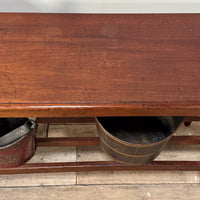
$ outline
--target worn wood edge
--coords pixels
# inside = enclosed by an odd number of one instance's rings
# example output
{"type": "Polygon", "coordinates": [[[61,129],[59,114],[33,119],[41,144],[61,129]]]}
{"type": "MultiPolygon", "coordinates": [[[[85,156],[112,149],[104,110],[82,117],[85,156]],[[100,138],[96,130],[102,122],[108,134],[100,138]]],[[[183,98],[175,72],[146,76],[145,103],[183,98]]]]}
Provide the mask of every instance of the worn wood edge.
{"type": "Polygon", "coordinates": [[[169,140],[168,144],[171,145],[199,145],[200,143],[200,136],[174,136],[169,140]]]}
{"type": "MultiPolygon", "coordinates": [[[[91,123],[95,124],[95,118],[93,117],[39,117],[38,119],[37,117],[37,122],[40,123],[66,123],[70,124],[83,123],[91,123]]],[[[188,116],[184,117],[184,122],[200,121],[200,117],[196,116],[197,117],[193,116],[188,116]]]]}
{"type": "Polygon", "coordinates": [[[95,121],[95,118],[93,117],[43,117],[43,118],[41,117],[39,118],[37,118],[37,123],[65,123],[70,124],[85,123],[93,123],[94,125],[95,121]]]}
{"type": "Polygon", "coordinates": [[[200,103],[157,103],[149,102],[139,103],[141,102],[130,103],[111,103],[99,104],[95,103],[69,104],[25,104],[0,104],[0,117],[85,117],[106,116],[168,116],[200,116],[200,103]]]}
{"type": "Polygon", "coordinates": [[[185,171],[200,171],[200,161],[153,161],[152,163],[144,165],[139,166],[127,165],[122,164],[112,161],[92,161],[88,162],[71,162],[49,163],[38,163],[26,164],[17,168],[1,168],[0,170],[0,174],[16,174],[37,173],[43,173],[64,172],[72,172],[93,171],[143,171],[147,170],[156,171],[180,171],[178,170],[185,171]]]}
{"type": "MultiPolygon", "coordinates": [[[[37,122],[40,123],[65,123],[69,124],[84,123],[91,123],[95,124],[95,118],[93,117],[39,117],[38,119],[37,117],[37,122]]],[[[185,124],[187,122],[197,121],[200,121],[200,117],[196,116],[197,117],[193,116],[188,116],[184,117],[184,119],[185,124]]]]}
{"type": "Polygon", "coordinates": [[[190,121],[200,121],[200,116],[185,116],[184,119],[184,121],[187,121],[185,122],[190,121]]]}
{"type": "Polygon", "coordinates": [[[99,138],[97,137],[50,137],[48,138],[37,138],[36,141],[38,146],[44,146],[42,147],[49,146],[98,146],[99,144],[99,138]]]}

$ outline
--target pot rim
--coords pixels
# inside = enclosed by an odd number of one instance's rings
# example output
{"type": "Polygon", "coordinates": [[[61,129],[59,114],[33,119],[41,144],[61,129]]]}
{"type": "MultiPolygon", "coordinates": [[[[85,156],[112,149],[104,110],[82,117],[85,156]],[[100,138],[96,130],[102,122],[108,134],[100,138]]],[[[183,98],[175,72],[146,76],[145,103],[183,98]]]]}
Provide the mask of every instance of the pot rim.
{"type": "Polygon", "coordinates": [[[125,141],[118,138],[114,136],[105,129],[99,121],[97,116],[96,118],[95,116],[95,120],[97,124],[106,135],[112,139],[118,142],[119,143],[123,144],[127,146],[136,147],[147,147],[156,145],[164,142],[171,138],[173,134],[177,132],[178,129],[182,126],[184,121],[184,116],[178,127],[168,136],[164,139],[157,142],[152,143],[148,144],[135,144],[128,142],[125,141]]]}
{"type": "Polygon", "coordinates": [[[1,147],[0,146],[0,150],[3,150],[12,146],[20,142],[27,137],[29,137],[31,135],[35,136],[35,134],[37,130],[37,128],[30,131],[30,132],[23,136],[11,143],[5,146],[1,147]]]}

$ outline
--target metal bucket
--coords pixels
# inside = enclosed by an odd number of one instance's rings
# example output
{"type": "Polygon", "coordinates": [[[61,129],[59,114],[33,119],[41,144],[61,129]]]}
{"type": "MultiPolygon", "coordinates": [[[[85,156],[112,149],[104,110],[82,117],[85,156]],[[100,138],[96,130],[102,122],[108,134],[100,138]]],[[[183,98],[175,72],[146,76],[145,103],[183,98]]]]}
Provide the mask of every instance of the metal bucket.
{"type": "Polygon", "coordinates": [[[101,147],[104,151],[107,154],[115,160],[123,163],[135,165],[140,165],[145,164],[151,162],[154,158],[158,156],[169,140],[177,129],[183,122],[184,117],[97,117],[96,120],[97,127],[99,134],[101,147]]]}
{"type": "Polygon", "coordinates": [[[2,168],[17,167],[25,163],[26,162],[34,155],[36,148],[35,134],[37,129],[37,124],[33,121],[32,121],[27,118],[0,118],[0,167],[2,168]]]}

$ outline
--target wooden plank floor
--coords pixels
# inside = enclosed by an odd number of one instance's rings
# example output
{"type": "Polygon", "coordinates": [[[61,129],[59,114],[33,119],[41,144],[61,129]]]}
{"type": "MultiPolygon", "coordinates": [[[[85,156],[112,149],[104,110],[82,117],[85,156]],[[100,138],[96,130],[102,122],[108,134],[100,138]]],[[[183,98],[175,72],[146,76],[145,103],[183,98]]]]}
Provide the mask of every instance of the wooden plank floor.
{"type": "MultiPolygon", "coordinates": [[[[8,199],[27,199],[27,196],[30,200],[37,199],[82,199],[93,199],[95,194],[95,199],[134,199],[149,199],[189,199],[200,199],[200,172],[194,171],[184,171],[146,172],[141,171],[137,172],[109,172],[79,172],[43,174],[0,175],[0,188],[1,200],[8,199]]],[[[70,162],[81,161],[90,161],[103,160],[108,161],[110,160],[101,150],[98,146],[84,147],[75,147],[42,147],[38,148],[36,153],[29,163],[39,162],[43,163],[52,161],[57,162],[72,161],[70,162]]],[[[38,137],[74,137],[95,136],[97,132],[95,125],[91,124],[50,124],[49,126],[46,124],[40,124],[39,126],[38,137]]],[[[168,145],[156,160],[196,160],[200,161],[200,153],[199,155],[200,146],[180,146],[168,145]]],[[[181,127],[176,135],[200,135],[200,122],[193,122],[190,127],[181,127]]]]}

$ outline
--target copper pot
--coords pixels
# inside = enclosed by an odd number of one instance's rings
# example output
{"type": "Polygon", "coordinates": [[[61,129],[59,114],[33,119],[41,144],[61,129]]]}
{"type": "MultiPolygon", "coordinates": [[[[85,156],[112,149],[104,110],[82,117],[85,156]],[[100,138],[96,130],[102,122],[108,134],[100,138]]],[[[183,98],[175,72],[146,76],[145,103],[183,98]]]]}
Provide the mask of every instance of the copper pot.
{"type": "Polygon", "coordinates": [[[99,133],[100,141],[100,145],[104,152],[114,159],[120,162],[128,164],[136,165],[140,165],[145,164],[150,162],[159,155],[161,151],[165,146],[179,126],[183,123],[183,117],[97,117],[96,120],[97,128],[99,133]]]}
{"type": "Polygon", "coordinates": [[[37,124],[33,121],[31,121],[27,118],[1,118],[0,121],[0,167],[2,168],[17,167],[24,164],[26,162],[34,155],[36,148],[35,134],[37,129],[37,124]]]}

